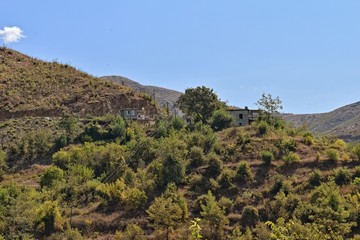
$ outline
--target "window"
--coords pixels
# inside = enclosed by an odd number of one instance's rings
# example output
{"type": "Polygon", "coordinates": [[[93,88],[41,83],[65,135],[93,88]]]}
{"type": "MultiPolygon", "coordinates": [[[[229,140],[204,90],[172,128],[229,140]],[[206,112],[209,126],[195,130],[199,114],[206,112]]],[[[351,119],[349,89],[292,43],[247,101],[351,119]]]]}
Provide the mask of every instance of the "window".
{"type": "Polygon", "coordinates": [[[239,114],[239,119],[243,119],[243,114],[239,114]]]}
{"type": "Polygon", "coordinates": [[[131,110],[131,115],[133,116],[137,115],[135,113],[135,110],[131,110]]]}
{"type": "Polygon", "coordinates": [[[239,123],[239,126],[242,126],[242,123],[239,123]]]}
{"type": "Polygon", "coordinates": [[[126,115],[130,115],[130,111],[128,110],[126,110],[126,115]]]}

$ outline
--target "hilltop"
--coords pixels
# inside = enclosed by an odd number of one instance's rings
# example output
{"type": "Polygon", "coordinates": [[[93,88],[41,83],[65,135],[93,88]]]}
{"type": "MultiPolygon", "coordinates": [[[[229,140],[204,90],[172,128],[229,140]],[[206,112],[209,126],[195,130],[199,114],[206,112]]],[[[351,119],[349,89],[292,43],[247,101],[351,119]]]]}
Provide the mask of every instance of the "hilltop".
{"type": "Polygon", "coordinates": [[[79,116],[92,115],[100,116],[109,113],[116,113],[122,108],[129,107],[140,108],[144,107],[148,114],[155,114],[157,110],[155,106],[148,97],[134,91],[127,87],[97,78],[78,70],[66,64],[62,64],[55,62],[47,62],[34,58],[28,56],[14,50],[2,47],[0,50],[0,120],[25,116],[59,116],[64,112],[79,116]]]}
{"type": "Polygon", "coordinates": [[[304,125],[308,127],[310,131],[317,132],[323,134],[333,135],[346,140],[351,141],[360,141],[360,102],[355,102],[357,103],[350,104],[327,113],[315,114],[287,114],[283,116],[285,120],[292,123],[296,126],[300,126],[304,125]]]}

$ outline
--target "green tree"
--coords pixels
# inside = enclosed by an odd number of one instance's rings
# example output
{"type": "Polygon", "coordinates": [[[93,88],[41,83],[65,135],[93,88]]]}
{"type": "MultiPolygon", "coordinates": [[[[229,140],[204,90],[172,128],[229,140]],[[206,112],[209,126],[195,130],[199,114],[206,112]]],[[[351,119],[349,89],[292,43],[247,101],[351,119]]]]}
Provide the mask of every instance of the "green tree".
{"type": "Polygon", "coordinates": [[[144,233],[142,229],[138,225],[134,224],[128,224],[123,232],[116,232],[116,234],[115,236],[117,240],[143,240],[144,238],[144,233]]]}
{"type": "Polygon", "coordinates": [[[116,138],[120,138],[123,140],[125,139],[126,129],[126,123],[123,118],[119,115],[116,115],[112,120],[112,121],[109,126],[109,133],[111,137],[116,138]]]}
{"type": "Polygon", "coordinates": [[[257,105],[258,105],[260,109],[270,114],[278,114],[280,109],[284,108],[282,106],[282,102],[278,96],[275,98],[273,98],[271,94],[267,94],[263,93],[262,96],[262,98],[257,101],[257,105]]]}
{"type": "Polygon", "coordinates": [[[72,141],[74,138],[76,134],[76,132],[78,128],[79,123],[78,119],[72,116],[64,114],[61,118],[59,125],[65,132],[67,140],[68,143],[72,141]]]}
{"type": "Polygon", "coordinates": [[[41,177],[40,182],[41,187],[52,187],[56,181],[59,181],[63,179],[64,175],[64,171],[60,168],[55,166],[50,166],[52,167],[47,168],[44,173],[41,177]]]}
{"type": "Polygon", "coordinates": [[[58,203],[55,201],[46,201],[37,211],[37,224],[44,224],[44,231],[46,234],[50,234],[56,230],[62,230],[64,222],[59,210],[58,203]]]}
{"type": "Polygon", "coordinates": [[[166,239],[169,240],[171,231],[173,231],[180,224],[182,217],[182,212],[181,208],[171,197],[167,197],[161,196],[162,197],[157,197],[147,211],[146,211],[151,222],[151,226],[156,230],[165,231],[166,239]]]}
{"type": "Polygon", "coordinates": [[[184,94],[180,96],[177,102],[179,106],[179,108],[196,122],[201,122],[206,123],[209,121],[215,110],[221,109],[224,105],[218,98],[218,96],[214,93],[212,89],[202,86],[203,87],[190,88],[186,89],[184,94]]]}
{"type": "Polygon", "coordinates": [[[221,110],[215,110],[210,121],[211,128],[215,131],[220,131],[229,127],[234,123],[234,117],[226,111],[223,109],[219,109],[221,110]]]}
{"type": "Polygon", "coordinates": [[[225,212],[219,205],[211,191],[209,189],[208,193],[205,198],[205,204],[201,204],[201,208],[202,210],[200,213],[204,220],[208,222],[209,223],[211,238],[214,239],[223,239],[223,235],[225,224],[226,226],[229,222],[228,218],[225,216],[225,212]]]}

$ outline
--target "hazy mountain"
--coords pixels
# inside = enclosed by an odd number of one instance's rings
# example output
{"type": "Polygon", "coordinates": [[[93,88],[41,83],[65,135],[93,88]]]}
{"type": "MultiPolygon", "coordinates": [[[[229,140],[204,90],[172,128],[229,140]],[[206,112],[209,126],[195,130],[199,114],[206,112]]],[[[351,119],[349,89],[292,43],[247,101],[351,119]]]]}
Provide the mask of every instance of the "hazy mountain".
{"type": "Polygon", "coordinates": [[[303,125],[308,126],[309,130],[316,132],[334,135],[347,140],[354,141],[360,141],[360,102],[355,102],[357,103],[350,104],[327,113],[317,114],[287,114],[283,116],[285,120],[290,122],[297,126],[303,125]]]}
{"type": "Polygon", "coordinates": [[[3,47],[0,50],[0,120],[3,119],[26,116],[58,116],[65,112],[76,114],[80,116],[91,115],[103,115],[109,113],[116,113],[122,108],[128,107],[145,108],[150,115],[157,112],[156,107],[142,94],[133,91],[127,87],[97,78],[76,69],[66,64],[62,64],[55,62],[46,62],[25,55],[19,52],[3,47]]]}
{"type": "MultiPolygon", "coordinates": [[[[168,102],[170,110],[170,111],[174,112],[175,110],[175,106],[176,102],[181,94],[183,94],[181,92],[156,86],[149,86],[143,85],[137,82],[127,78],[120,76],[104,76],[100,78],[104,79],[109,80],[118,84],[132,88],[135,91],[137,91],[148,95],[155,99],[160,105],[162,107],[166,107],[168,102]]],[[[176,109],[179,114],[180,110],[176,109]]]]}

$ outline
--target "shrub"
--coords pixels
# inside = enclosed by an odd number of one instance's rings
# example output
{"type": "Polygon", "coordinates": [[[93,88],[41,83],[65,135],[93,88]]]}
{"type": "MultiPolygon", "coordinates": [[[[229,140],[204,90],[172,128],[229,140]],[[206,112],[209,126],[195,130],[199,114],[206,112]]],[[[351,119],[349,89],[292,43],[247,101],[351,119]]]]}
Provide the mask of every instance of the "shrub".
{"type": "Polygon", "coordinates": [[[258,211],[255,207],[251,206],[245,206],[242,212],[242,221],[244,225],[249,226],[255,226],[257,222],[259,219],[259,215],[258,211]]]}
{"type": "Polygon", "coordinates": [[[215,131],[220,131],[231,126],[234,121],[234,117],[226,111],[224,110],[215,110],[213,114],[211,120],[210,118],[210,122],[211,128],[215,131]]]}
{"type": "Polygon", "coordinates": [[[230,199],[225,197],[221,197],[219,201],[218,202],[219,205],[227,214],[231,212],[234,205],[233,201],[230,199]]]}
{"type": "Polygon", "coordinates": [[[272,152],[270,151],[262,151],[261,153],[261,157],[264,162],[266,165],[270,165],[273,160],[274,160],[274,156],[272,152]]]}
{"type": "Polygon", "coordinates": [[[242,161],[239,166],[237,170],[235,178],[239,181],[243,183],[246,183],[253,180],[254,178],[249,165],[247,162],[243,161],[242,161]]]}
{"type": "Polygon", "coordinates": [[[140,240],[144,239],[144,233],[142,229],[138,225],[134,224],[128,224],[123,232],[116,231],[115,238],[117,240],[140,240]]]}
{"type": "Polygon", "coordinates": [[[59,181],[63,179],[64,175],[64,171],[60,168],[55,166],[50,166],[52,167],[47,168],[44,173],[41,177],[40,183],[41,187],[52,187],[56,181],[59,181]]]}
{"type": "Polygon", "coordinates": [[[346,168],[341,168],[336,170],[334,180],[337,185],[341,185],[348,184],[351,180],[351,175],[348,169],[346,168]]]}
{"type": "Polygon", "coordinates": [[[358,144],[354,146],[353,151],[354,154],[357,159],[360,160],[360,144],[358,144]]]}
{"type": "Polygon", "coordinates": [[[314,142],[314,138],[311,136],[304,136],[303,139],[303,143],[309,146],[311,146],[314,142]]]}
{"type": "Polygon", "coordinates": [[[339,149],[345,149],[347,147],[347,143],[344,141],[340,139],[337,139],[334,144],[335,147],[339,149]]]}
{"type": "Polygon", "coordinates": [[[333,161],[335,162],[339,160],[340,156],[339,158],[339,154],[337,150],[333,149],[329,149],[326,151],[326,155],[328,159],[328,160],[333,161]]]}
{"type": "Polygon", "coordinates": [[[219,177],[219,183],[223,189],[225,189],[229,188],[233,186],[232,182],[234,178],[234,173],[231,169],[225,168],[219,177]]]}
{"type": "Polygon", "coordinates": [[[319,186],[321,183],[321,172],[319,170],[315,170],[308,175],[310,175],[309,178],[309,183],[313,186],[319,186]]]}
{"type": "Polygon", "coordinates": [[[189,154],[190,164],[191,167],[198,167],[205,163],[205,159],[202,148],[201,148],[197,146],[193,146],[190,150],[189,154]]]}
{"type": "Polygon", "coordinates": [[[214,153],[210,153],[208,156],[208,163],[207,174],[209,174],[211,176],[217,176],[221,173],[222,163],[219,157],[214,153]]]}
{"type": "Polygon", "coordinates": [[[283,155],[283,159],[286,165],[297,162],[299,162],[300,158],[297,154],[293,152],[290,152],[284,156],[283,155]]]}
{"type": "Polygon", "coordinates": [[[137,189],[139,188],[132,188],[128,190],[127,189],[125,198],[126,208],[128,210],[133,210],[140,209],[145,206],[146,202],[147,202],[147,198],[146,193],[142,190],[137,189]]]}
{"type": "Polygon", "coordinates": [[[258,131],[259,135],[263,136],[263,135],[267,134],[269,130],[269,126],[267,122],[263,121],[260,121],[258,124],[258,131]]]}

